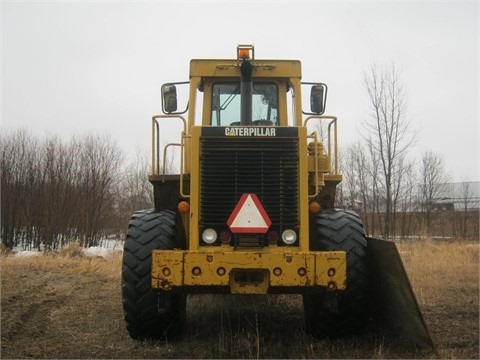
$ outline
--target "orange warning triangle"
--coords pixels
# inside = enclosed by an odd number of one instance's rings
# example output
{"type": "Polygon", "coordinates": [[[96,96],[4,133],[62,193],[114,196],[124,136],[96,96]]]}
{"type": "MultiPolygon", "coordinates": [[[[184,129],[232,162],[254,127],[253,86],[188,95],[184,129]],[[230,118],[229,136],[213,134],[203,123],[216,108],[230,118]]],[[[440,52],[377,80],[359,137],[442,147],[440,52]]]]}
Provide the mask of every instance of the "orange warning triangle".
{"type": "Polygon", "coordinates": [[[227,224],[233,233],[266,233],[271,224],[271,221],[256,194],[243,194],[237,204],[235,208],[227,221],[227,224]]]}

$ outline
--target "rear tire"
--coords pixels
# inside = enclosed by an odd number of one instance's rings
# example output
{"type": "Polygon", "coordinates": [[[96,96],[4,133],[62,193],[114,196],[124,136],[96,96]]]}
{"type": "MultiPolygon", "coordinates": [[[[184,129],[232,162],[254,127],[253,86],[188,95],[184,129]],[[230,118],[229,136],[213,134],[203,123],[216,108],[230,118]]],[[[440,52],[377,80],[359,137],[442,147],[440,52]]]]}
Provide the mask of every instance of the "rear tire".
{"type": "Polygon", "coordinates": [[[333,338],[358,334],[365,328],[368,315],[368,277],[367,244],[362,222],[358,215],[352,211],[333,209],[320,212],[313,216],[310,227],[310,250],[323,251],[341,250],[346,252],[347,260],[347,286],[345,291],[329,292],[323,289],[309,291],[303,295],[306,331],[310,333],[317,338],[333,338]]]}
{"type": "Polygon", "coordinates": [[[174,338],[181,334],[185,322],[186,312],[186,295],[180,292],[166,291],[153,289],[151,285],[152,251],[158,249],[168,250],[181,247],[179,239],[179,228],[181,222],[173,211],[165,210],[158,212],[151,210],[137,211],[132,217],[128,229],[124,249],[122,268],[122,292],[124,316],[129,334],[133,339],[151,339],[174,338]]]}

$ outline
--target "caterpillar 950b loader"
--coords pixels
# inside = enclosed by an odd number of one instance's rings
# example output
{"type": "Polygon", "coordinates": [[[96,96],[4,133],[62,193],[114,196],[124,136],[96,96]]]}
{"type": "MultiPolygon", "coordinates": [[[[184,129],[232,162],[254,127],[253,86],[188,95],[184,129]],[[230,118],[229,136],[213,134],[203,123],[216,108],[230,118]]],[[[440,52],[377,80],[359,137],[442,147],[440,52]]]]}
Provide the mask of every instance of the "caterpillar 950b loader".
{"type": "Polygon", "coordinates": [[[296,60],[256,60],[253,45],[238,45],[235,58],[227,60],[191,60],[189,82],[163,84],[162,89],[162,115],[152,116],[152,171],[149,178],[154,190],[154,209],[135,212],[130,221],[125,243],[122,272],[122,291],[125,320],[129,334],[133,339],[156,338],[179,335],[186,320],[186,301],[188,293],[219,293],[244,294],[297,293],[303,296],[306,330],[316,337],[335,337],[361,332],[374,315],[393,332],[409,340],[418,347],[431,347],[432,343],[394,242],[366,237],[361,219],[355,212],[335,208],[336,185],[343,179],[338,170],[337,141],[337,117],[323,115],[328,87],[322,83],[301,82],[301,63],[296,60]],[[165,169],[167,149],[173,147],[181,154],[178,174],[166,174],[165,169]],[[177,121],[183,128],[178,142],[163,144],[160,139],[172,121],[177,121]],[[178,110],[180,86],[187,88],[188,106],[178,110]],[[316,121],[325,131],[307,131],[316,121]],[[311,94],[302,102],[302,88],[311,94]]]}

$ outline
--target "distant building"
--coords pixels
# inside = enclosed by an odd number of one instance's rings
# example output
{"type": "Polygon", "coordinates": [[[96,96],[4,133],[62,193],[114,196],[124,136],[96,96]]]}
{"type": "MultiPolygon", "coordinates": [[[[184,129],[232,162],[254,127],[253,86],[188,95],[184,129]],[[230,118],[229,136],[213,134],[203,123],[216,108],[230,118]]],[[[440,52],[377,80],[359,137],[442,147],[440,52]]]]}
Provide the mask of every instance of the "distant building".
{"type": "Polygon", "coordinates": [[[474,210],[478,210],[480,207],[480,181],[476,181],[474,182],[468,182],[446,183],[443,187],[443,191],[439,194],[437,198],[433,199],[433,210],[455,210],[459,211],[474,210]]]}
{"type": "MultiPolygon", "coordinates": [[[[422,202],[421,195],[422,190],[420,184],[418,187],[417,199],[411,203],[398,204],[394,211],[399,212],[413,212],[424,211],[428,208],[431,211],[468,211],[480,209],[480,181],[466,182],[446,183],[439,187],[443,188],[439,193],[436,198],[432,199],[428,207],[426,203],[422,202]]],[[[353,196],[344,193],[341,199],[341,205],[356,211],[363,212],[363,203],[358,196],[353,196]]],[[[381,212],[385,212],[386,208],[386,202],[384,198],[380,197],[376,206],[377,211],[381,212]]]]}

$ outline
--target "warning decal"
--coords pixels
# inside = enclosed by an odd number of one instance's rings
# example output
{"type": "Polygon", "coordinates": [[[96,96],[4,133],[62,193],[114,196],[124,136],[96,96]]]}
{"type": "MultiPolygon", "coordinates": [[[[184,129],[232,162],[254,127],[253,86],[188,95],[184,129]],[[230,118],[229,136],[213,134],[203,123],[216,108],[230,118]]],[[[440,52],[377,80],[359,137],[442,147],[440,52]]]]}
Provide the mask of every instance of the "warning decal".
{"type": "Polygon", "coordinates": [[[271,221],[256,194],[243,194],[229,218],[227,224],[233,233],[266,233],[271,224],[271,221]]]}

